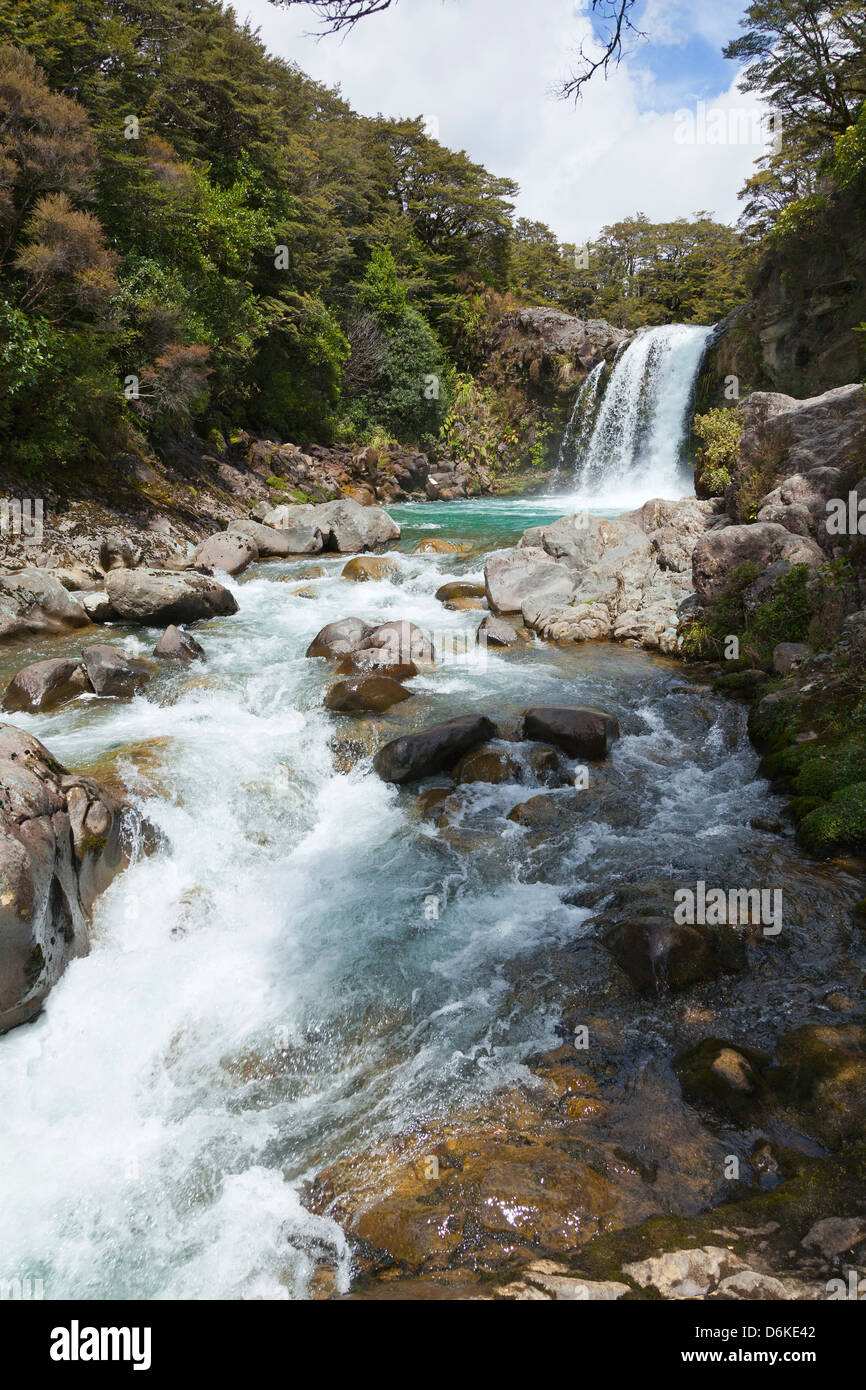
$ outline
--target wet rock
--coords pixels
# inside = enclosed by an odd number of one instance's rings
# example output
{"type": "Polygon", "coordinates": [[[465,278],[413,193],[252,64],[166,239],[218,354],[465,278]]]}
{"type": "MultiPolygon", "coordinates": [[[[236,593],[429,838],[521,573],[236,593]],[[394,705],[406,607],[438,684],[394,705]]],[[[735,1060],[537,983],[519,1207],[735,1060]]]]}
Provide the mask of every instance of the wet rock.
{"type": "Polygon", "coordinates": [[[151,671],[145,666],[114,647],[103,644],[95,644],[82,650],[82,662],[90,685],[97,695],[122,697],[135,695],[151,677],[151,671]]]}
{"type": "Polygon", "coordinates": [[[602,942],[639,992],[658,995],[668,990],[678,992],[726,973],[735,973],[746,969],[746,945],[733,928],[720,926],[680,926],[670,919],[648,915],[614,924],[602,935],[602,942]]]}
{"type": "Polygon", "coordinates": [[[419,554],[445,554],[466,553],[471,550],[471,543],[454,541],[443,538],[425,538],[416,544],[412,553],[419,554]]]}
{"type": "Polygon", "coordinates": [[[363,506],[351,498],[343,498],[323,504],[280,505],[264,517],[264,524],[286,532],[293,553],[313,553],[324,550],[340,553],[353,553],[384,548],[400,538],[400,528],[382,508],[375,506],[363,506]]]}
{"type": "Polygon", "coordinates": [[[436,599],[446,604],[454,600],[461,599],[484,598],[486,589],[482,585],[461,581],[453,581],[440,586],[435,595],[436,599]]]}
{"type": "Polygon", "coordinates": [[[410,698],[412,694],[397,681],[385,675],[373,675],[337,682],[327,693],[324,700],[324,707],[332,712],[355,713],[384,712],[396,704],[410,698]]]}
{"type": "Polygon", "coordinates": [[[830,1150],[866,1139],[866,1034],[858,1023],[831,1025],[810,1024],[795,1030],[781,1039],[776,1048],[776,1066],[772,1074],[773,1091],[779,1103],[805,1132],[830,1150]]]}
{"type": "Polygon", "coordinates": [[[14,573],[0,573],[0,639],[41,632],[57,632],[86,625],[89,621],[88,615],[80,603],[73,599],[61,583],[45,569],[27,568],[14,573]]]}
{"type": "Polygon", "coordinates": [[[215,534],[208,538],[196,548],[193,559],[196,567],[211,572],[218,571],[233,575],[241,573],[254,561],[258,559],[259,553],[256,543],[248,536],[235,531],[228,531],[215,534]]]}
{"type": "Polygon", "coordinates": [[[194,638],[174,625],[169,625],[153,650],[153,655],[159,659],[170,660],[179,660],[188,664],[194,661],[204,659],[204,650],[194,638]]]}
{"type": "Polygon", "coordinates": [[[406,620],[398,620],[379,625],[369,632],[359,644],[359,650],[376,650],[384,652],[388,657],[391,664],[408,662],[417,663],[428,663],[435,660],[435,652],[432,641],[418,626],[406,620]]]}
{"type": "Polygon", "coordinates": [[[505,647],[513,645],[520,640],[518,632],[513,626],[502,619],[493,615],[487,615],[480,624],[477,633],[477,641],[480,646],[505,647]]]}
{"type": "Polygon", "coordinates": [[[90,914],[95,898],[128,861],[123,806],[89,778],[67,774],[40,742],[10,725],[0,725],[0,1031],[5,1031],[33,1017],[71,959],[88,951],[90,914]]]}
{"type": "Polygon", "coordinates": [[[245,536],[251,540],[255,546],[259,557],[266,558],[276,557],[283,558],[291,554],[288,535],[285,531],[281,531],[253,520],[239,519],[229,522],[228,533],[235,533],[245,536]]]}
{"type": "Polygon", "coordinates": [[[680,1053],[674,1060],[673,1066],[680,1083],[684,1099],[691,1104],[708,1107],[726,1117],[745,1124],[760,1111],[767,1096],[770,1058],[755,1049],[716,1038],[707,1038],[696,1046],[680,1053]]]}
{"type": "Polygon", "coordinates": [[[79,662],[63,659],[49,659],[28,666],[19,671],[7,687],[2,700],[2,709],[7,712],[24,711],[32,713],[49,710],[69,699],[74,698],[88,687],[79,662]]]}
{"type": "Polygon", "coordinates": [[[356,651],[374,629],[361,618],[350,617],[326,625],[317,634],[306,651],[306,657],[323,657],[332,659],[356,651]]]}
{"type": "Polygon", "coordinates": [[[400,575],[399,565],[394,561],[385,557],[364,555],[355,557],[346,563],[341,573],[341,577],[349,581],[360,582],[385,580],[400,575]]]}
{"type": "Polygon", "coordinates": [[[523,719],[523,733],[526,738],[550,743],[562,749],[570,758],[605,759],[611,741],[619,736],[618,722],[614,717],[592,707],[540,706],[526,710],[523,719]]]}
{"type": "Polygon", "coordinates": [[[507,816],[507,820],[534,830],[546,830],[562,827],[572,819],[579,808],[579,800],[577,794],[566,797],[546,793],[537,795],[513,807],[507,816]]]}
{"type": "Polygon", "coordinates": [[[382,675],[401,682],[415,677],[419,674],[418,667],[412,662],[392,662],[389,648],[350,651],[342,657],[337,667],[337,674],[341,676],[358,676],[372,674],[382,675]]]}
{"type": "Polygon", "coordinates": [[[379,750],[374,759],[374,769],[384,781],[402,784],[421,780],[437,773],[450,771],[464,755],[480,744],[497,736],[497,727],[488,717],[479,715],[465,715],[434,726],[422,732],[407,735],[392,741],[379,750]]]}
{"type": "Polygon", "coordinates": [[[555,560],[539,547],[499,552],[488,556],[485,565],[485,589],[488,602],[497,613],[509,613],[520,612],[525,601],[531,599],[537,603],[553,604],[569,600],[575,592],[575,578],[568,568],[555,560]]]}
{"type": "Polygon", "coordinates": [[[487,782],[496,784],[504,783],[536,781],[549,786],[565,786],[569,780],[555,748],[538,744],[485,743],[466,755],[454,770],[454,778],[459,783],[487,782]]]}
{"type": "Polygon", "coordinates": [[[156,626],[189,623],[218,616],[231,615],[238,611],[238,605],[232,594],[218,582],[203,575],[189,572],[179,573],[140,568],[133,570],[114,570],[107,576],[106,587],[110,602],[119,619],[134,623],[156,626]]]}
{"type": "Polygon", "coordinates": [[[772,661],[774,672],[778,675],[786,675],[809,658],[811,654],[811,650],[807,643],[778,643],[773,651],[772,661]]]}

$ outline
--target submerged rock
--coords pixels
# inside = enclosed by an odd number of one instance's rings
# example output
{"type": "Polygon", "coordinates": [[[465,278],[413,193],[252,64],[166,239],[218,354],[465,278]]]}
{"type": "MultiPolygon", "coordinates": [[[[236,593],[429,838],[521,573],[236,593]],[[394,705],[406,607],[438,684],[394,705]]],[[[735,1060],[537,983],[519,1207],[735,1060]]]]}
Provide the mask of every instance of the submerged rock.
{"type": "Polygon", "coordinates": [[[127,863],[128,849],[124,825],[125,807],[89,778],[67,774],[40,742],[8,724],[0,726],[0,986],[0,1033],[33,1017],[71,959],[88,951],[90,913],[96,897],[127,863]]]}
{"type": "Polygon", "coordinates": [[[411,661],[392,662],[390,649],[357,649],[344,654],[337,667],[337,674],[341,676],[358,676],[372,674],[382,675],[401,682],[415,677],[419,674],[418,667],[411,661]]]}
{"type": "Polygon", "coordinates": [[[679,992],[697,983],[714,979],[723,974],[741,971],[746,967],[746,950],[744,941],[733,928],[725,926],[693,926],[677,925],[670,919],[651,916],[643,916],[614,924],[602,935],[602,942],[639,992],[659,995],[667,990],[679,992]]]}
{"type": "Polygon", "coordinates": [[[466,753],[478,745],[497,736],[498,731],[495,724],[485,715],[465,715],[434,726],[422,732],[403,736],[387,744],[376,753],[373,767],[384,781],[402,784],[421,780],[437,773],[450,771],[466,753]]]}

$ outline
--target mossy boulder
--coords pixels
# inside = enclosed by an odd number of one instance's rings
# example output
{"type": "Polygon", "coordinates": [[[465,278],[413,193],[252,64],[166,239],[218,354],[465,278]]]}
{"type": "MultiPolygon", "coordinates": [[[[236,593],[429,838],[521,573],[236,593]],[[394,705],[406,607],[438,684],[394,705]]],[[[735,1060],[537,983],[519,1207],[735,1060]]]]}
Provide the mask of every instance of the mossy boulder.
{"type": "Polygon", "coordinates": [[[705,1107],[725,1117],[746,1124],[758,1115],[766,1098],[770,1059],[763,1053],[753,1048],[716,1038],[707,1038],[696,1046],[680,1053],[674,1060],[673,1066],[680,1083],[684,1099],[700,1108],[705,1107]]]}
{"type": "Polygon", "coordinates": [[[835,1026],[811,1024],[798,1029],[781,1039],[776,1050],[777,1065],[772,1072],[772,1087],[777,1098],[803,1130],[827,1148],[833,1149],[866,1139],[866,1030],[858,1023],[835,1026]]]}
{"type": "Polygon", "coordinates": [[[808,852],[820,857],[828,857],[837,853],[866,851],[866,780],[842,788],[833,794],[830,801],[813,809],[800,821],[797,832],[799,841],[808,852]]]}

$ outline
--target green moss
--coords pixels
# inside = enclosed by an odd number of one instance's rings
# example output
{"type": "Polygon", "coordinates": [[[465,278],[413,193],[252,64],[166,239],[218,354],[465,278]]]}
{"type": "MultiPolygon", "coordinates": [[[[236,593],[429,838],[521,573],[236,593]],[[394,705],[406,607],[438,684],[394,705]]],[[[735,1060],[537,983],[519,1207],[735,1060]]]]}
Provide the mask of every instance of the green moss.
{"type": "Polygon", "coordinates": [[[811,750],[813,755],[804,761],[795,781],[795,791],[802,797],[818,797],[825,800],[830,799],[835,792],[852,783],[866,781],[866,746],[853,740],[847,740],[837,747],[824,750],[811,750]]]}
{"type": "Polygon", "coordinates": [[[866,850],[866,781],[860,781],[834,792],[830,802],[809,812],[798,825],[798,837],[802,845],[810,852],[822,857],[845,851],[860,852],[866,850]]]}
{"type": "Polygon", "coordinates": [[[714,684],[714,688],[719,691],[731,693],[739,693],[747,695],[753,695],[766,683],[767,677],[765,672],[751,668],[729,672],[717,678],[714,684]]]}

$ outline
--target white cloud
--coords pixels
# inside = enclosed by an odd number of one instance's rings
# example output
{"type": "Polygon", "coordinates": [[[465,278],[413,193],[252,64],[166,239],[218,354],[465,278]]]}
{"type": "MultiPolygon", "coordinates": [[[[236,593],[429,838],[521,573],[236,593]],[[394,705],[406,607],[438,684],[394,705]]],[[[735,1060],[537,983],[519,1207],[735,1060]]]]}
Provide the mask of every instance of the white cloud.
{"type": "MultiPolygon", "coordinates": [[[[584,5],[555,0],[403,0],[394,9],[364,21],[344,37],[313,38],[317,20],[312,8],[277,9],[266,0],[238,0],[238,16],[250,18],[271,51],[293,61],[318,81],[341,87],[344,97],[362,114],[436,117],[442,143],[465,150],[494,173],[515,178],[521,186],[518,213],[547,222],[563,240],[582,242],[596,234],[602,225],[639,210],[660,221],[707,209],[726,222],[738,216],[737,192],[761,149],[742,143],[691,145],[676,143],[676,113],[653,109],[653,85],[640,53],[613,72],[606,83],[599,75],[577,105],[556,99],[555,89],[591,32],[584,5]]],[[[729,89],[710,99],[711,107],[754,109],[758,103],[735,92],[735,77],[729,89]]],[[[667,25],[673,24],[680,7],[675,0],[654,0],[667,25]]]]}

